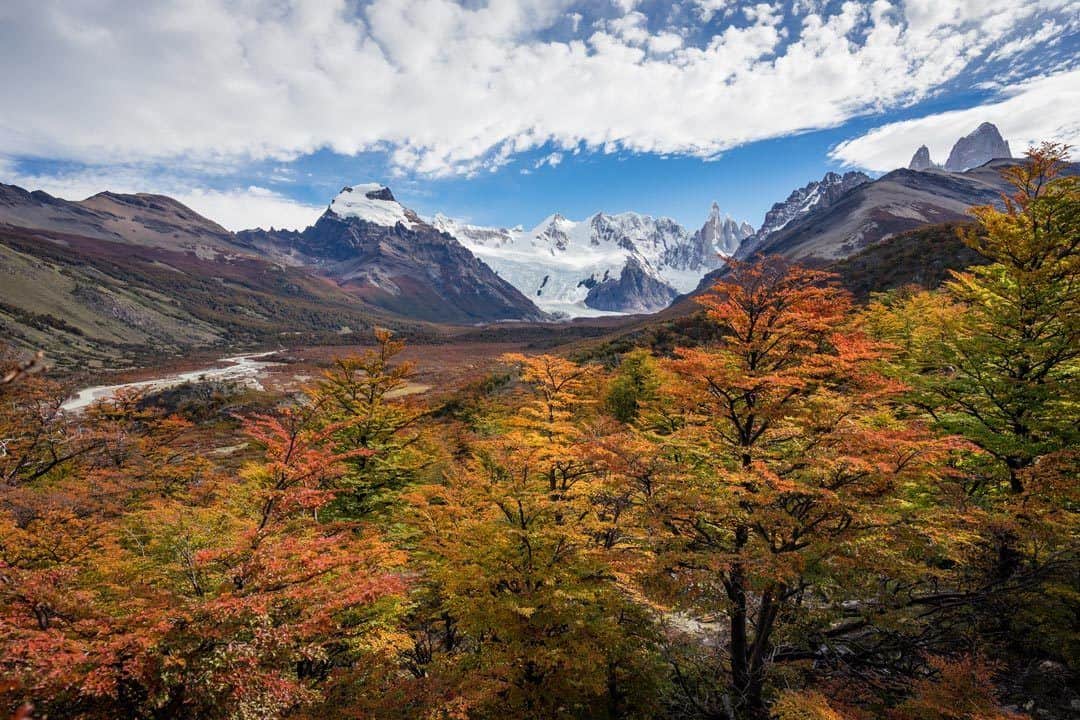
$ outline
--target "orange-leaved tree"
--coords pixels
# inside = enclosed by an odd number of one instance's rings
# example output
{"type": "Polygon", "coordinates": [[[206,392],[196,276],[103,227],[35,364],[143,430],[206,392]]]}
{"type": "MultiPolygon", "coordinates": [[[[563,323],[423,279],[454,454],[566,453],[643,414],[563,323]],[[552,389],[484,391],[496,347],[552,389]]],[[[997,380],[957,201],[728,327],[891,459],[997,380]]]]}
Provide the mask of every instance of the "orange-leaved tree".
{"type": "Polygon", "coordinates": [[[659,551],[655,584],[671,602],[704,617],[722,616],[722,627],[711,640],[726,649],[727,691],[711,697],[714,713],[733,712],[745,717],[765,717],[769,668],[780,660],[813,658],[827,621],[838,616],[845,602],[857,603],[872,592],[865,583],[902,552],[896,541],[903,531],[901,489],[925,471],[936,450],[921,429],[901,419],[893,407],[901,387],[874,370],[883,350],[851,324],[850,299],[825,273],[797,267],[778,257],[750,263],[731,261],[728,274],[699,300],[722,335],[714,346],[680,350],[665,365],[671,380],[663,385],[678,414],[678,429],[655,436],[658,450],[670,461],[648,500],[659,551]],[[796,623],[804,628],[801,637],[785,632],[796,623]]]}
{"type": "Polygon", "coordinates": [[[648,694],[657,674],[645,670],[650,666],[648,617],[628,599],[609,563],[605,489],[587,446],[600,384],[592,381],[598,371],[555,356],[507,356],[520,367],[527,395],[499,436],[474,440],[470,459],[450,473],[443,484],[423,488],[413,495],[427,563],[428,594],[438,599],[432,614],[441,618],[443,658],[424,653],[427,663],[414,669],[419,674],[441,672],[453,675],[448,703],[474,717],[627,717],[644,712],[656,696],[648,694]]]}
{"type": "Polygon", "coordinates": [[[396,634],[387,617],[404,585],[395,568],[403,559],[373,531],[355,522],[325,522],[319,512],[334,500],[343,458],[333,448],[334,425],[324,422],[318,406],[304,405],[246,421],[246,434],[261,450],[238,474],[219,471],[202,458],[184,423],[118,406],[100,407],[80,421],[102,438],[99,449],[62,473],[50,472],[16,494],[6,492],[0,527],[0,590],[3,594],[0,628],[5,676],[14,680],[11,700],[30,699],[48,715],[94,717],[280,717],[316,703],[361,664],[397,651],[396,634]]]}

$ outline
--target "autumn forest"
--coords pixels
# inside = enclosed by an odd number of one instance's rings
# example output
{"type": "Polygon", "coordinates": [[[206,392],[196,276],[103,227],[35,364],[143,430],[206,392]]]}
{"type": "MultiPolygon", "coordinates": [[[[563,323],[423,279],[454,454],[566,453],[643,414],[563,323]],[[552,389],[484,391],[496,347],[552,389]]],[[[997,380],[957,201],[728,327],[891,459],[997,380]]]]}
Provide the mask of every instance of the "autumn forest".
{"type": "Polygon", "coordinates": [[[828,272],[772,256],[736,262],[699,301],[697,340],[668,350],[644,342],[624,353],[517,351],[435,395],[404,394],[413,372],[398,335],[379,329],[368,350],[333,360],[298,392],[176,407],[133,392],[71,414],[59,410],[69,388],[48,373],[22,371],[12,360],[0,385],[0,716],[47,718],[531,719],[536,718],[802,720],[1076,717],[1080,703],[1080,178],[1060,174],[1068,148],[1047,143],[1004,171],[1014,189],[1003,206],[978,207],[960,239],[987,262],[953,274],[939,289],[901,288],[856,301],[828,272]]]}

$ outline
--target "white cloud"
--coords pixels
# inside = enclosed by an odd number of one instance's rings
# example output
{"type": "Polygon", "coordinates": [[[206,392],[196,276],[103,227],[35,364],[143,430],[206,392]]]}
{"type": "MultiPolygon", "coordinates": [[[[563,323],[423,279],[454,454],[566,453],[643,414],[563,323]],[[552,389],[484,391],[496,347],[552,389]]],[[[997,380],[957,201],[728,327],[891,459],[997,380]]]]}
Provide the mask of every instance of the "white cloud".
{"type": "Polygon", "coordinates": [[[303,229],[313,224],[325,209],[300,203],[267,189],[256,186],[221,191],[213,190],[193,189],[177,194],[176,198],[196,211],[231,230],[251,229],[256,227],[286,229],[303,229]]]}
{"type": "MultiPolygon", "coordinates": [[[[132,12],[129,0],[74,3],[63,0],[6,0],[0,4],[0,59],[8,77],[0,110],[0,154],[66,159],[93,164],[168,162],[223,164],[251,159],[291,158],[323,148],[345,154],[385,149],[400,172],[434,175],[475,172],[507,164],[514,154],[543,146],[710,156],[743,143],[841,123],[853,116],[911,104],[927,97],[987,53],[1052,15],[1068,14],[1068,0],[890,0],[834,5],[802,3],[789,38],[775,3],[754,5],[701,47],[681,46],[671,28],[650,30],[635,2],[615,2],[624,13],[589,36],[566,41],[545,39],[544,31],[573,18],[574,0],[505,0],[463,5],[447,0],[377,0],[361,5],[346,0],[160,0],[132,12]]],[[[729,0],[693,0],[701,16],[733,9],[729,0]]]]}
{"type": "Polygon", "coordinates": [[[168,195],[188,206],[200,214],[233,231],[258,227],[269,228],[302,229],[313,223],[325,208],[300,203],[272,190],[257,186],[252,186],[217,190],[194,186],[192,182],[147,173],[145,169],[136,167],[91,168],[67,173],[19,173],[14,163],[0,155],[0,180],[32,190],[43,190],[55,196],[74,201],[81,200],[104,190],[122,193],[143,192],[168,195]]]}
{"type": "Polygon", "coordinates": [[[556,167],[563,161],[563,153],[553,152],[537,161],[534,165],[534,168],[539,168],[545,165],[549,165],[551,167],[556,167]]]}
{"type": "Polygon", "coordinates": [[[651,52],[657,54],[663,54],[670,53],[682,47],[684,41],[680,35],[672,32],[665,32],[654,35],[651,35],[648,39],[648,47],[651,52]]]}
{"type": "Polygon", "coordinates": [[[730,8],[735,5],[736,0],[692,0],[703,22],[708,22],[720,11],[730,11],[730,8]]]}
{"type": "Polygon", "coordinates": [[[943,163],[956,140],[972,131],[983,121],[995,123],[1015,155],[1019,155],[1029,146],[1045,140],[1052,140],[1080,146],[1080,117],[1075,112],[1080,106],[1080,70],[1073,70],[1007,87],[1002,92],[1004,99],[972,108],[941,113],[917,119],[887,124],[837,146],[831,153],[831,157],[846,164],[876,171],[886,171],[899,167],[906,167],[916,149],[924,143],[937,163],[943,163]]]}
{"type": "Polygon", "coordinates": [[[648,17],[641,12],[629,12],[607,24],[613,35],[630,45],[640,46],[646,43],[650,38],[650,34],[647,28],[648,17]]]}
{"type": "MultiPolygon", "coordinates": [[[[988,56],[987,60],[991,61],[1008,58],[1030,49],[1054,40],[1067,31],[1068,26],[1060,24],[1052,20],[1046,20],[1039,29],[1029,35],[1016,38],[1002,45],[996,49],[988,56]]],[[[1080,20],[1075,20],[1072,25],[1080,24],[1080,20]]]]}

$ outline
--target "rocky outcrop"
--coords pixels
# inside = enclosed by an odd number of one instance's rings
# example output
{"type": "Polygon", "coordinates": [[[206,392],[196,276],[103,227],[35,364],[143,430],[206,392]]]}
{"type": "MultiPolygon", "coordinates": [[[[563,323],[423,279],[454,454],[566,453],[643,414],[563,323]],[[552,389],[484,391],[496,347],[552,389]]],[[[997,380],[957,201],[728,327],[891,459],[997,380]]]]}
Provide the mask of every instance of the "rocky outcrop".
{"type": "Polygon", "coordinates": [[[618,277],[606,277],[591,286],[585,300],[586,306],[599,310],[621,312],[655,312],[668,306],[678,293],[675,289],[646,270],[636,258],[631,257],[624,265],[618,277]]]}
{"type": "Polygon", "coordinates": [[[932,161],[930,155],[927,145],[921,145],[913,156],[909,164],[908,169],[916,171],[923,171],[933,169],[937,167],[932,161]]]}
{"type": "Polygon", "coordinates": [[[991,123],[983,122],[970,134],[961,138],[955,143],[945,164],[945,170],[952,172],[960,172],[980,166],[994,159],[1011,158],[1011,153],[1008,143],[1002,137],[997,127],[991,123]]]}

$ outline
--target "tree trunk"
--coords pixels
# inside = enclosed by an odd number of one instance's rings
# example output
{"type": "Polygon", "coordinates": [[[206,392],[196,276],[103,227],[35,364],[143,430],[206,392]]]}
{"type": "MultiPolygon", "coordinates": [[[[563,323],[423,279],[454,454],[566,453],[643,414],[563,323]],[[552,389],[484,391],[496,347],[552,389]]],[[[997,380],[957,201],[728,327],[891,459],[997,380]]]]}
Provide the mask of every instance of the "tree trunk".
{"type": "MultiPolygon", "coordinates": [[[[730,615],[730,625],[731,687],[739,716],[750,719],[768,718],[763,701],[764,669],[759,657],[758,644],[763,638],[758,638],[752,643],[750,638],[747,602],[747,581],[744,563],[739,559],[732,563],[725,586],[731,606],[730,615]]],[[[749,528],[740,525],[735,531],[735,548],[739,553],[749,539],[749,528]]]]}

